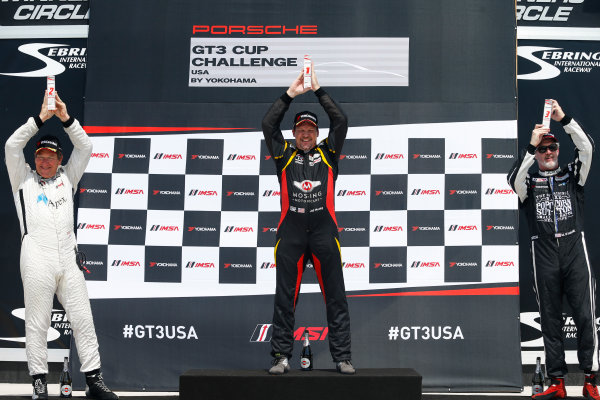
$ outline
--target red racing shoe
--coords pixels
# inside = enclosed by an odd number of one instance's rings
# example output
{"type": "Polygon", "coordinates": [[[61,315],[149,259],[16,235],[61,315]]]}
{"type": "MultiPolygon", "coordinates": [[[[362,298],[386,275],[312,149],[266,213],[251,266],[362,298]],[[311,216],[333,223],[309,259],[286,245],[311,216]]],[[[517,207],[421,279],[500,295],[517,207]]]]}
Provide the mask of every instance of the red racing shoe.
{"type": "Polygon", "coordinates": [[[595,374],[591,374],[590,376],[586,376],[583,388],[583,397],[587,399],[598,400],[600,400],[600,396],[598,390],[596,386],[595,378],[595,374]]]}
{"type": "Polygon", "coordinates": [[[551,378],[551,383],[547,390],[541,393],[532,396],[532,399],[538,400],[561,399],[566,398],[566,389],[564,383],[564,378],[551,378]]]}

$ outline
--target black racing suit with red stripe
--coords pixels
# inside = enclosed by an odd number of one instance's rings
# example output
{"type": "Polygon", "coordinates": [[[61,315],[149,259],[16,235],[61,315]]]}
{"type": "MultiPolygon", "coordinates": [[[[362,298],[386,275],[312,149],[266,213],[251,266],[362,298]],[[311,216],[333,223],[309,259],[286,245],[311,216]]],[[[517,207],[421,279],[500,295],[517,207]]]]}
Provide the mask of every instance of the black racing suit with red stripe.
{"type": "Polygon", "coordinates": [[[330,119],[330,130],[327,138],[309,151],[304,152],[296,148],[294,144],[285,140],[280,129],[280,124],[292,100],[286,93],[276,100],[263,119],[262,127],[267,147],[276,164],[277,173],[281,188],[281,216],[277,230],[275,250],[276,276],[276,290],[274,303],[273,330],[271,342],[273,357],[285,356],[290,358],[292,354],[295,313],[304,266],[307,258],[311,256],[326,306],[329,334],[329,346],[334,361],[351,360],[350,321],[344,283],[337,224],[334,207],[335,183],[338,173],[338,160],[347,131],[347,118],[341,109],[323,89],[319,88],[315,93],[330,119]]]}
{"type": "Polygon", "coordinates": [[[531,249],[534,287],[540,311],[540,321],[546,356],[546,369],[549,377],[561,377],[567,374],[563,340],[562,297],[566,294],[577,330],[578,356],[580,368],[585,371],[598,371],[598,338],[595,321],[595,279],[586,248],[584,232],[584,187],[590,168],[594,146],[593,141],[572,118],[564,117],[561,123],[576,146],[576,157],[574,161],[553,171],[539,171],[529,175],[528,170],[535,161],[535,147],[530,144],[520,155],[508,175],[508,182],[519,197],[520,205],[526,211],[531,239],[531,249]]]}

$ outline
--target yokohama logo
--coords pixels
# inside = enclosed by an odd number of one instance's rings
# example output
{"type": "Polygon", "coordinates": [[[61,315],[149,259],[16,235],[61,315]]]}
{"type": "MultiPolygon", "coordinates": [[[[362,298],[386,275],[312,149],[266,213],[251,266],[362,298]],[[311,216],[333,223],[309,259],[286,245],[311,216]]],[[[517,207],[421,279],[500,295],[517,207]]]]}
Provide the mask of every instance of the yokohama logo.
{"type": "Polygon", "coordinates": [[[403,159],[405,158],[403,154],[397,153],[394,154],[378,153],[375,157],[376,160],[399,159],[403,159]]]}
{"type": "Polygon", "coordinates": [[[213,191],[207,191],[195,189],[191,189],[188,195],[189,196],[218,196],[217,191],[211,190],[213,191]]]}
{"type": "Polygon", "coordinates": [[[412,231],[414,232],[418,230],[419,231],[439,231],[442,229],[438,226],[412,226],[412,231]]]}
{"type": "Polygon", "coordinates": [[[177,267],[179,266],[178,263],[170,263],[158,262],[154,262],[150,261],[149,263],[149,267],[177,267]]]}
{"type": "Polygon", "coordinates": [[[94,189],[84,188],[80,188],[79,191],[79,193],[85,193],[83,192],[90,194],[107,194],[108,192],[108,190],[104,189],[94,189]]]}
{"type": "Polygon", "coordinates": [[[93,224],[79,223],[77,227],[77,229],[83,229],[102,230],[106,230],[105,225],[99,224],[93,224]]]}
{"type": "Polygon", "coordinates": [[[234,196],[253,196],[256,194],[253,192],[242,192],[228,191],[226,195],[228,197],[233,195],[234,196]]]}
{"type": "Polygon", "coordinates": [[[224,267],[225,269],[230,268],[253,268],[253,265],[251,264],[242,264],[224,263],[224,267]]]}
{"type": "Polygon", "coordinates": [[[456,190],[450,189],[449,191],[449,195],[456,195],[454,194],[463,195],[473,195],[473,194],[477,195],[479,191],[475,190],[456,190]]]}
{"type": "Polygon", "coordinates": [[[366,230],[366,228],[362,227],[338,227],[338,232],[365,232],[366,230]]]}
{"type": "Polygon", "coordinates": [[[215,232],[218,230],[214,227],[206,227],[194,226],[191,226],[187,227],[188,232],[196,231],[197,232],[215,232]]]}
{"type": "Polygon", "coordinates": [[[91,156],[91,158],[99,158],[103,159],[106,158],[110,158],[110,155],[107,153],[92,153],[91,156]]]}
{"type": "Polygon", "coordinates": [[[128,226],[118,225],[114,225],[114,230],[143,230],[142,226],[128,226]]]}
{"type": "Polygon", "coordinates": [[[487,195],[509,195],[514,194],[514,191],[511,189],[504,189],[488,188],[485,193],[487,195]]]}
{"type": "Polygon", "coordinates": [[[152,228],[151,226],[150,231],[178,231],[180,230],[178,226],[166,226],[156,225],[152,225],[152,228]]]}
{"type": "Polygon", "coordinates": [[[515,263],[512,261],[502,261],[490,260],[486,263],[485,267],[504,267],[515,266],[515,263]]]}
{"type": "Polygon", "coordinates": [[[368,155],[340,155],[340,160],[344,159],[353,160],[360,160],[369,158],[366,156],[368,155]]]}
{"type": "Polygon", "coordinates": [[[170,154],[160,153],[156,153],[154,157],[154,159],[183,159],[182,155],[180,154],[170,154]]]}
{"type": "Polygon", "coordinates": [[[344,269],[345,268],[351,268],[353,269],[366,268],[364,263],[342,263],[344,269]]]}
{"type": "Polygon", "coordinates": [[[448,231],[469,231],[478,230],[477,227],[478,226],[472,225],[468,226],[454,225],[450,225],[448,231]]]}
{"type": "Polygon", "coordinates": [[[403,231],[403,230],[402,226],[376,226],[373,232],[399,232],[403,231]]]}
{"type": "Polygon", "coordinates": [[[495,230],[515,230],[515,227],[513,226],[486,226],[486,231],[495,230]]]}
{"type": "Polygon", "coordinates": [[[211,262],[197,262],[191,261],[186,264],[185,268],[215,268],[215,264],[211,262]]]}
{"type": "Polygon", "coordinates": [[[430,262],[416,261],[411,264],[411,268],[415,268],[434,267],[439,267],[441,266],[439,262],[430,262]]]}
{"type": "Polygon", "coordinates": [[[231,226],[227,226],[224,230],[224,232],[254,232],[253,228],[251,227],[241,227],[231,226]]]}
{"type": "Polygon", "coordinates": [[[374,267],[375,269],[380,268],[401,268],[405,266],[401,263],[374,263],[374,267]]]}
{"type": "Polygon", "coordinates": [[[102,261],[90,260],[86,260],[85,263],[86,266],[103,266],[104,264],[104,262],[102,261]]]}
{"type": "Polygon", "coordinates": [[[153,190],[153,195],[159,195],[157,194],[164,195],[181,195],[181,192],[179,191],[167,191],[157,190],[153,190]]]}
{"type": "Polygon", "coordinates": [[[440,159],[442,158],[440,154],[420,154],[417,153],[413,154],[413,159],[419,159],[417,158],[426,159],[440,159]]]}
{"type": "Polygon", "coordinates": [[[337,194],[337,196],[366,196],[366,191],[355,191],[343,190],[339,190],[337,194]]]}
{"type": "Polygon", "coordinates": [[[227,160],[256,160],[256,156],[254,155],[244,155],[234,154],[230,154],[227,158],[227,160]]]}
{"type": "Polygon", "coordinates": [[[269,190],[265,190],[265,191],[262,196],[265,197],[271,197],[280,196],[280,192],[278,191],[269,190]]]}
{"type": "Polygon", "coordinates": [[[190,156],[192,160],[218,160],[221,158],[217,155],[211,155],[197,154],[193,154],[190,156]]]}
{"type": "Polygon", "coordinates": [[[450,268],[457,267],[477,267],[478,265],[478,263],[474,262],[449,262],[449,266],[450,268]]]}
{"type": "Polygon", "coordinates": [[[120,195],[137,195],[144,194],[144,191],[141,189],[132,189],[118,188],[115,192],[115,194],[120,195]]]}
{"type": "Polygon", "coordinates": [[[262,227],[262,233],[271,232],[277,232],[277,228],[275,227],[262,227]]]}
{"type": "Polygon", "coordinates": [[[441,194],[440,190],[436,189],[427,190],[425,189],[414,189],[411,194],[412,195],[437,195],[441,194]]]}
{"type": "Polygon", "coordinates": [[[487,153],[486,155],[486,159],[513,159],[514,157],[514,155],[510,154],[499,154],[487,153]]]}
{"type": "Polygon", "coordinates": [[[267,262],[263,262],[260,268],[261,269],[269,269],[276,268],[276,264],[274,263],[267,262]]]}
{"type": "Polygon", "coordinates": [[[402,195],[404,194],[403,191],[375,191],[375,195],[378,196],[382,195],[386,196],[395,195],[402,195]]]}
{"type": "Polygon", "coordinates": [[[147,155],[143,154],[127,154],[121,153],[117,155],[119,159],[125,158],[126,159],[145,159],[147,155]]]}
{"type": "Polygon", "coordinates": [[[118,260],[114,260],[111,266],[141,266],[141,263],[138,261],[134,261],[118,260]]]}
{"type": "Polygon", "coordinates": [[[449,157],[449,159],[474,159],[478,158],[477,155],[478,154],[470,153],[451,153],[449,157]]]}

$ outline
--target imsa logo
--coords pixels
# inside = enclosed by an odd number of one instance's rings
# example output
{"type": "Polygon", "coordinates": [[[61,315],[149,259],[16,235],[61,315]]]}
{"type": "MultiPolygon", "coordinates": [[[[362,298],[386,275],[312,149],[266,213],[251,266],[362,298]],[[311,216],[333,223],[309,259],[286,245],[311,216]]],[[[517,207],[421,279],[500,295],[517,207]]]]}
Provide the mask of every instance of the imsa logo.
{"type": "Polygon", "coordinates": [[[77,225],[77,229],[81,229],[81,230],[85,229],[98,230],[104,230],[106,229],[105,225],[101,224],[94,224],[80,223],[77,225]]]}
{"type": "Polygon", "coordinates": [[[512,261],[502,261],[490,260],[486,263],[485,267],[510,267],[515,266],[515,263],[512,261]]]}
{"type": "Polygon", "coordinates": [[[381,226],[376,226],[373,231],[374,232],[402,232],[403,230],[402,226],[383,226],[379,225],[381,226]]]}
{"type": "Polygon", "coordinates": [[[398,153],[392,154],[382,153],[378,153],[375,157],[376,160],[394,160],[403,159],[405,158],[403,154],[398,153]]]}
{"type": "Polygon", "coordinates": [[[411,194],[412,195],[439,195],[441,194],[440,190],[436,189],[426,190],[428,189],[414,189],[411,194]]]}
{"type": "Polygon", "coordinates": [[[114,260],[111,266],[117,266],[130,267],[141,266],[141,263],[138,261],[118,260],[114,260]]]}
{"type": "Polygon", "coordinates": [[[241,233],[254,232],[253,227],[241,227],[231,226],[227,226],[226,228],[225,226],[224,232],[230,233],[241,232],[241,233]]]}
{"type": "Polygon", "coordinates": [[[416,261],[411,264],[411,268],[424,268],[441,267],[440,263],[438,262],[428,262],[420,261],[416,261]]]}
{"type": "Polygon", "coordinates": [[[478,230],[477,227],[478,226],[472,225],[465,226],[457,225],[450,225],[448,231],[469,231],[478,230]]]}
{"type": "Polygon", "coordinates": [[[144,193],[143,189],[134,189],[118,188],[115,192],[115,194],[120,195],[143,195],[144,193]]]}
{"type": "Polygon", "coordinates": [[[242,160],[246,161],[251,160],[256,160],[256,156],[254,155],[246,155],[234,154],[230,154],[227,158],[228,161],[237,161],[242,160]]]}
{"type": "Polygon", "coordinates": [[[185,268],[215,268],[215,264],[211,262],[199,262],[191,261],[186,264],[185,268]]]}
{"type": "Polygon", "coordinates": [[[349,268],[353,269],[357,269],[366,268],[364,263],[350,263],[342,262],[343,268],[349,269],[349,268]]]}
{"type": "Polygon", "coordinates": [[[477,154],[471,153],[451,153],[449,157],[449,159],[478,159],[477,154]]]}
{"type": "Polygon", "coordinates": [[[151,226],[150,231],[178,231],[180,230],[178,226],[172,226],[156,225],[152,225],[152,228],[151,226]]]}
{"type": "Polygon", "coordinates": [[[168,159],[170,160],[183,159],[183,158],[181,154],[170,154],[160,153],[156,153],[154,157],[154,159],[168,159]]]}
{"type": "Polygon", "coordinates": [[[188,196],[218,196],[218,195],[217,191],[211,190],[207,191],[205,190],[193,189],[189,192],[188,196]]]}
{"type": "Polygon", "coordinates": [[[504,189],[488,188],[485,193],[487,195],[509,195],[514,194],[514,191],[511,189],[504,189]]]}

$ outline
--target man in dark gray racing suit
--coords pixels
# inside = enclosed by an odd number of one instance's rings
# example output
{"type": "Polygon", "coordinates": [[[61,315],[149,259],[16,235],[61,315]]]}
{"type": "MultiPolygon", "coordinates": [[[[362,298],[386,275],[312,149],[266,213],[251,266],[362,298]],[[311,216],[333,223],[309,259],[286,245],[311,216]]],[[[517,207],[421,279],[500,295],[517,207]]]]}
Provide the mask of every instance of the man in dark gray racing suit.
{"type": "Polygon", "coordinates": [[[289,370],[288,360],[291,356],[293,344],[294,312],[299,292],[302,275],[307,256],[312,260],[326,305],[329,334],[330,351],[339,372],[352,375],[355,371],[351,363],[350,321],[345,291],[334,203],[335,183],[338,173],[338,162],[347,130],[347,119],[342,110],[319,85],[313,69],[312,88],[330,119],[330,130],[327,138],[317,145],[318,121],[314,113],[306,111],[296,114],[293,124],[295,143],[285,141],[280,128],[280,124],[294,97],[311,90],[303,87],[302,73],[281,97],[275,101],[263,119],[262,127],[268,149],[276,164],[278,178],[281,186],[281,216],[277,232],[275,249],[276,277],[276,288],[273,321],[272,354],[275,363],[269,372],[273,374],[283,374],[289,370]]]}
{"type": "Polygon", "coordinates": [[[545,392],[534,395],[534,399],[566,398],[564,378],[567,373],[562,335],[562,298],[565,293],[573,313],[573,318],[577,328],[579,367],[587,373],[583,390],[585,398],[600,399],[596,388],[594,372],[598,370],[598,339],[595,322],[595,280],[587,252],[584,233],[584,188],[590,169],[594,144],[590,136],[585,133],[575,120],[565,114],[558,103],[553,99],[551,118],[561,123],[577,148],[575,160],[563,167],[558,165],[559,144],[555,136],[541,124],[537,124],[532,132],[530,143],[513,166],[507,177],[510,185],[519,197],[520,206],[526,211],[531,239],[531,252],[533,264],[534,286],[539,307],[546,359],[546,372],[552,383],[545,392]],[[527,173],[536,160],[540,171],[531,174],[527,173]]]}

